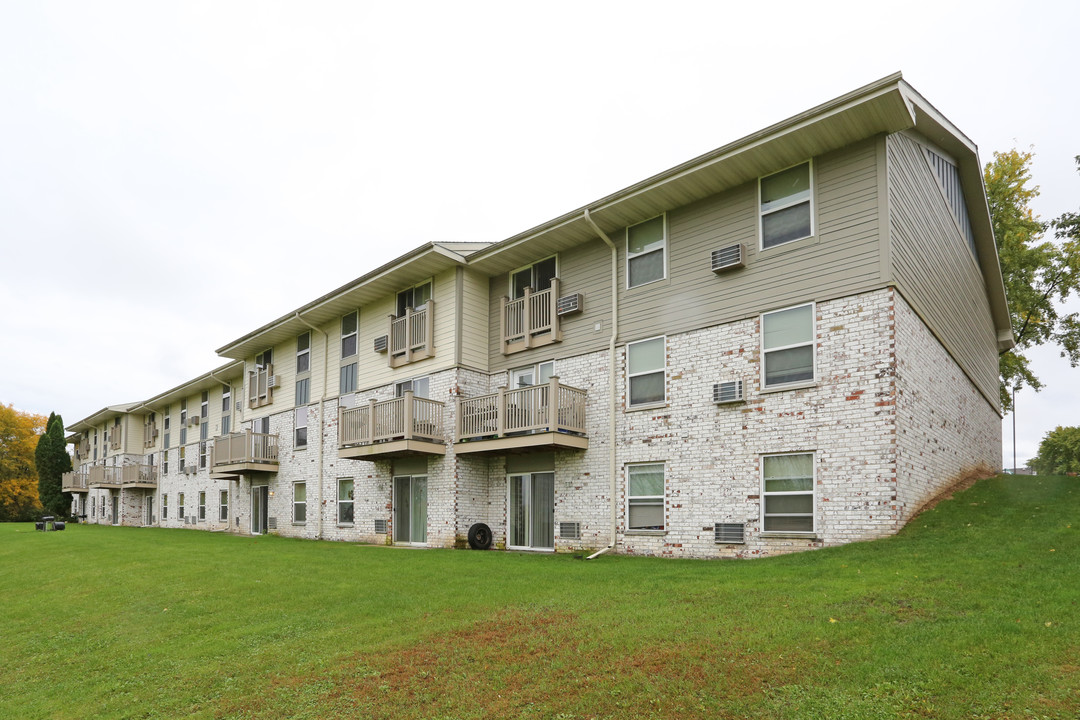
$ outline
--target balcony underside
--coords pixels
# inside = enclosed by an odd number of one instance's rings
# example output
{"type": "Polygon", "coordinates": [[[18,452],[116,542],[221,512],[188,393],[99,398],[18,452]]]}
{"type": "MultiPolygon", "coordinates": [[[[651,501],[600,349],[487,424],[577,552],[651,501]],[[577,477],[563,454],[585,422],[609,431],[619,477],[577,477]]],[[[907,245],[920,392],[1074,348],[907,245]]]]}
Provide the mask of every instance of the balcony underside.
{"type": "Polygon", "coordinates": [[[69,493],[88,493],[88,488],[84,487],[62,487],[62,492],[69,493]]]}
{"type": "Polygon", "coordinates": [[[90,488],[105,489],[121,489],[123,485],[119,482],[96,482],[94,483],[90,483],[90,488]]]}
{"type": "Polygon", "coordinates": [[[458,442],[454,446],[456,454],[480,454],[497,455],[554,450],[584,450],[588,448],[588,437],[560,432],[541,432],[537,433],[491,439],[486,439],[458,442]]]}
{"type": "Polygon", "coordinates": [[[401,439],[390,441],[339,448],[338,457],[344,459],[371,459],[394,458],[420,454],[427,455],[445,455],[446,449],[445,444],[415,439],[401,439]]]}
{"type": "Polygon", "coordinates": [[[124,483],[123,486],[125,488],[133,488],[154,489],[158,486],[156,482],[133,482],[131,483],[124,483]]]}
{"type": "Polygon", "coordinates": [[[254,472],[271,472],[278,473],[280,466],[276,463],[271,464],[267,463],[242,462],[237,463],[217,465],[213,466],[209,474],[211,479],[230,479],[238,477],[239,475],[254,472]]]}

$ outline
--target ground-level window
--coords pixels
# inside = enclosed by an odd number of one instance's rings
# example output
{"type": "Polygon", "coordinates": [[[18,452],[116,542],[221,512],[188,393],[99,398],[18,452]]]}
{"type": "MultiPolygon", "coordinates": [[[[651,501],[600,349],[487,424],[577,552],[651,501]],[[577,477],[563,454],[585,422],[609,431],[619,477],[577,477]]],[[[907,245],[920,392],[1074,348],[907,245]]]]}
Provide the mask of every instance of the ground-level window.
{"type": "Polygon", "coordinates": [[[354,487],[352,478],[342,478],[338,480],[338,515],[337,520],[339,524],[352,524],[354,515],[353,508],[354,487]]]}
{"type": "Polygon", "coordinates": [[[302,523],[306,522],[306,483],[295,483],[293,487],[293,523],[302,523]]]}
{"type": "Polygon", "coordinates": [[[168,494],[164,493],[161,496],[161,516],[163,521],[168,519],[168,494]]]}
{"type": "Polygon", "coordinates": [[[763,386],[767,388],[782,386],[787,384],[813,381],[815,376],[814,357],[814,304],[808,304],[762,314],[763,386]]]}
{"type": "Polygon", "coordinates": [[[181,491],[178,495],[178,507],[179,519],[183,520],[185,516],[185,494],[181,491]]]}
{"type": "Polygon", "coordinates": [[[219,490],[219,521],[224,522],[228,521],[228,490],[219,490]]]}
{"type": "Polygon", "coordinates": [[[660,337],[627,344],[627,371],[629,389],[628,394],[630,407],[664,402],[666,398],[665,378],[666,358],[665,337],[660,337]]]}
{"type": "Polygon", "coordinates": [[[664,530],[664,507],[665,465],[661,463],[627,465],[627,530],[664,530]]]}
{"type": "Polygon", "coordinates": [[[768,455],[762,457],[763,499],[763,531],[768,532],[814,532],[814,456],[812,452],[792,454],[768,455]]]}
{"type": "Polygon", "coordinates": [[[198,521],[205,521],[206,517],[206,492],[201,490],[198,494],[198,521]]]}

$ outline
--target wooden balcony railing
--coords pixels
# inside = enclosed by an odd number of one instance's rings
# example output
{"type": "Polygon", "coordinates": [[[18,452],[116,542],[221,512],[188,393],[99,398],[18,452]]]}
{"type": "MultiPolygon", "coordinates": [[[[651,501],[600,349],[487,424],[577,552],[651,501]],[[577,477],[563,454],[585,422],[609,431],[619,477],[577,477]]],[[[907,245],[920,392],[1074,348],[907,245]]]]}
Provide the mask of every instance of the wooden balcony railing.
{"type": "Polygon", "coordinates": [[[405,314],[399,317],[391,314],[389,318],[389,363],[391,367],[397,367],[429,357],[434,356],[434,300],[429,300],[424,308],[417,310],[406,308],[405,314]]]}
{"type": "Polygon", "coordinates": [[[137,484],[146,485],[156,485],[158,481],[158,469],[150,465],[126,465],[121,467],[121,484],[126,485],[133,485],[137,484]]]}
{"type": "Polygon", "coordinates": [[[559,291],[559,278],[553,278],[548,289],[536,293],[527,286],[522,297],[512,300],[507,296],[503,297],[501,321],[502,353],[508,354],[562,340],[556,308],[559,291]]]}
{"type": "Polygon", "coordinates": [[[119,450],[122,445],[122,435],[120,429],[114,426],[110,434],[110,446],[112,450],[119,450]]]}
{"type": "Polygon", "coordinates": [[[69,471],[62,474],[62,492],[84,491],[88,489],[89,483],[89,473],[77,471],[69,471]]]}
{"type": "Polygon", "coordinates": [[[497,393],[473,398],[459,399],[456,417],[456,438],[458,442],[486,438],[501,438],[509,435],[536,432],[558,432],[585,435],[586,391],[559,384],[557,377],[552,377],[547,384],[514,389],[500,388],[497,393]]]}
{"type": "Polygon", "coordinates": [[[155,422],[154,424],[144,424],[144,448],[152,447],[155,443],[159,433],[155,422]]]}
{"type": "Polygon", "coordinates": [[[253,371],[249,371],[248,396],[249,408],[255,408],[272,403],[272,392],[277,383],[272,363],[253,371]]]}
{"type": "Polygon", "coordinates": [[[366,406],[339,409],[339,447],[370,444],[399,439],[408,440],[417,439],[440,443],[444,441],[443,419],[444,403],[414,396],[412,391],[406,391],[402,397],[380,402],[372,398],[366,406]]]}
{"type": "Polygon", "coordinates": [[[120,486],[122,483],[122,478],[123,466],[116,466],[94,465],[89,468],[89,485],[112,486],[120,486]]]}
{"type": "MultiPolygon", "coordinates": [[[[211,468],[241,464],[278,464],[278,434],[257,433],[246,430],[226,435],[215,437],[211,455],[211,468]]],[[[198,456],[185,461],[198,463],[198,456]]]]}

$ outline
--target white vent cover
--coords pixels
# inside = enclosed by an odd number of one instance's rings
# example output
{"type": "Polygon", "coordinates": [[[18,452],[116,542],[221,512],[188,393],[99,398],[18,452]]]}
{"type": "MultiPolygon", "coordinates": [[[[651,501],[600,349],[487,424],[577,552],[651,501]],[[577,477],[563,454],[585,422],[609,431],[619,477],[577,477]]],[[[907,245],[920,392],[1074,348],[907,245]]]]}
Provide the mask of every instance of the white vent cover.
{"type": "Polygon", "coordinates": [[[374,532],[377,534],[387,534],[388,530],[388,525],[386,519],[376,518],[374,521],[374,532]]]}
{"type": "Polygon", "coordinates": [[[559,522],[559,534],[561,539],[566,540],[577,540],[581,538],[581,526],[580,522],[559,522]]]}
{"type": "Polygon", "coordinates": [[[737,268],[744,267],[744,251],[742,243],[727,247],[713,251],[711,255],[711,268],[713,272],[721,272],[737,268]]]}
{"type": "Polygon", "coordinates": [[[556,304],[556,315],[561,316],[575,314],[583,311],[583,295],[579,293],[558,297],[556,304]]]}
{"type": "Polygon", "coordinates": [[[267,388],[279,388],[281,380],[281,376],[276,374],[268,375],[267,388]]]}
{"type": "Polygon", "coordinates": [[[377,353],[384,353],[388,351],[388,335],[382,335],[374,338],[374,351],[377,353]]]}
{"type": "Polygon", "coordinates": [[[745,544],[745,528],[743,523],[716,523],[714,527],[714,542],[717,544],[745,544]]]}
{"type": "Polygon", "coordinates": [[[713,385],[713,402],[717,404],[722,404],[740,402],[744,400],[744,385],[743,380],[737,380],[725,382],[717,383],[713,385]]]}

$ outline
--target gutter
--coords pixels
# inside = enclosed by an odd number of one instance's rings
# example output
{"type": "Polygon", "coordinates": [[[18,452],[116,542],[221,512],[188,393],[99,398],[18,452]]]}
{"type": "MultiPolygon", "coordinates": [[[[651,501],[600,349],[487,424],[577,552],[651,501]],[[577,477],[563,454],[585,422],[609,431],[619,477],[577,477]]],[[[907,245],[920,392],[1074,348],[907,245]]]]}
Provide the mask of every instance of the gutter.
{"type": "Polygon", "coordinates": [[[318,515],[317,534],[316,539],[322,539],[323,533],[323,520],[324,510],[322,502],[324,473],[323,462],[323,455],[324,439],[322,430],[325,424],[324,406],[327,393],[328,361],[328,335],[302,318],[297,310],[295,316],[297,320],[315,332],[323,335],[324,339],[323,368],[323,375],[322,392],[319,401],[319,430],[317,463],[318,467],[318,496],[317,501],[318,515]]]}
{"type": "Polygon", "coordinates": [[[611,276],[612,328],[609,340],[609,392],[610,396],[609,435],[610,518],[611,526],[610,545],[587,557],[590,561],[615,547],[617,535],[617,518],[616,499],[617,487],[616,476],[617,466],[616,443],[616,418],[618,399],[616,388],[615,350],[619,327],[618,306],[618,254],[616,246],[610,238],[592,219],[588,207],[583,210],[583,219],[609,248],[611,252],[611,276]]]}

